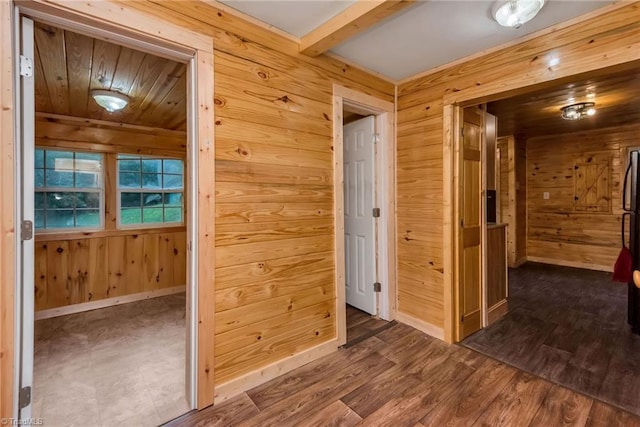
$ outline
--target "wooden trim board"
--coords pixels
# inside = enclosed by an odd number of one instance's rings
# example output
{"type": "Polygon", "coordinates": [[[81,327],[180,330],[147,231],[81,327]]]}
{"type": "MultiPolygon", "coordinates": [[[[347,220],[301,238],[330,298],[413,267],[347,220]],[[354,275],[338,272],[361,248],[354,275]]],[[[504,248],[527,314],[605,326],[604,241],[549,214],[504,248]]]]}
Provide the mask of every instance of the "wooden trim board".
{"type": "Polygon", "coordinates": [[[8,420],[14,417],[14,376],[15,372],[14,361],[15,317],[16,261],[16,239],[14,219],[15,194],[14,135],[15,126],[14,95],[13,34],[14,30],[13,17],[14,7],[12,2],[2,1],[0,5],[0,181],[2,188],[0,195],[0,383],[0,419],[8,420]]]}
{"type": "Polygon", "coordinates": [[[343,111],[346,106],[351,111],[366,115],[376,115],[376,128],[383,136],[381,144],[385,146],[379,152],[376,159],[376,166],[379,171],[376,178],[382,178],[377,184],[378,200],[381,204],[381,216],[377,226],[378,234],[377,252],[381,260],[386,260],[383,266],[379,262],[378,280],[382,282],[384,289],[378,306],[384,320],[394,320],[396,313],[396,303],[397,299],[395,247],[396,243],[395,198],[396,179],[395,174],[395,104],[339,85],[333,84],[333,131],[334,141],[333,145],[334,167],[334,220],[335,232],[334,237],[335,259],[336,325],[336,333],[338,345],[344,345],[347,339],[345,281],[344,216],[343,135],[343,111]]]}
{"type": "Polygon", "coordinates": [[[492,324],[499,319],[508,313],[508,300],[504,299],[488,309],[488,321],[487,326],[492,324]]]}
{"type": "Polygon", "coordinates": [[[248,373],[226,383],[217,386],[215,396],[215,405],[223,402],[245,391],[262,384],[283,374],[336,351],[338,344],[337,338],[321,344],[273,363],[267,366],[248,373]]]}
{"type": "Polygon", "coordinates": [[[110,307],[133,302],[185,292],[187,286],[179,286],[169,288],[117,297],[94,301],[56,308],[37,311],[35,314],[35,321],[39,320],[78,313],[93,310],[110,307]]]}
{"type": "MultiPolygon", "coordinates": [[[[197,110],[190,113],[196,115],[196,121],[193,132],[197,132],[193,137],[198,139],[197,158],[190,159],[192,164],[197,163],[197,200],[193,200],[197,219],[196,230],[195,254],[197,285],[196,292],[193,296],[197,302],[197,408],[201,409],[212,404],[214,400],[215,384],[214,380],[215,294],[215,221],[211,219],[215,217],[215,179],[210,178],[215,175],[215,151],[213,93],[214,95],[214,60],[212,52],[198,50],[192,62],[196,82],[189,81],[188,87],[192,87],[197,81],[197,91],[194,95],[197,110]]],[[[193,255],[193,241],[189,252],[193,255]]]]}
{"type": "Polygon", "coordinates": [[[300,39],[299,49],[300,53],[311,56],[318,56],[357,34],[362,32],[382,21],[388,17],[413,4],[415,0],[384,0],[380,1],[358,0],[349,7],[314,29],[300,39]]]}
{"type": "Polygon", "coordinates": [[[397,312],[395,320],[399,322],[410,326],[433,337],[441,340],[445,340],[445,333],[444,329],[434,325],[401,312],[397,312]]]}
{"type": "Polygon", "coordinates": [[[613,265],[609,266],[605,265],[600,265],[588,263],[577,262],[560,260],[553,258],[548,258],[531,256],[527,256],[526,259],[527,262],[533,262],[545,264],[561,266],[600,271],[613,272],[613,265]]]}
{"type": "Polygon", "coordinates": [[[454,133],[458,126],[458,115],[457,107],[450,105],[444,107],[443,116],[444,125],[443,130],[443,183],[452,183],[452,185],[443,185],[443,283],[445,284],[444,293],[444,340],[452,344],[455,340],[455,328],[456,322],[454,318],[456,303],[456,292],[452,286],[446,286],[447,283],[455,283],[456,265],[454,233],[454,224],[457,224],[456,204],[453,198],[456,193],[454,192],[456,176],[456,167],[454,163],[455,155],[455,138],[454,133]]]}

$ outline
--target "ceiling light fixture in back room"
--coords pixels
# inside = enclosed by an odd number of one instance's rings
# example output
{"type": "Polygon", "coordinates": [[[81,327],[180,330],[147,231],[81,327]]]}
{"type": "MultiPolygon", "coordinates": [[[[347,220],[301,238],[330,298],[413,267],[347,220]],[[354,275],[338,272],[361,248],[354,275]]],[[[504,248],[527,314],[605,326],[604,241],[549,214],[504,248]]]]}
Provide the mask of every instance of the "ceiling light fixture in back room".
{"type": "Polygon", "coordinates": [[[562,118],[566,120],[579,120],[583,118],[588,116],[592,116],[596,113],[595,104],[594,102],[583,102],[565,106],[561,108],[562,118]]]}
{"type": "Polygon", "coordinates": [[[103,108],[110,113],[121,110],[126,107],[129,101],[129,97],[126,96],[117,92],[105,90],[92,90],[91,95],[99,106],[103,108]]]}
{"type": "Polygon", "coordinates": [[[510,0],[508,1],[499,1],[494,7],[494,11],[493,15],[495,19],[501,26],[511,28],[518,28],[535,17],[544,5],[546,0],[510,0]]]}

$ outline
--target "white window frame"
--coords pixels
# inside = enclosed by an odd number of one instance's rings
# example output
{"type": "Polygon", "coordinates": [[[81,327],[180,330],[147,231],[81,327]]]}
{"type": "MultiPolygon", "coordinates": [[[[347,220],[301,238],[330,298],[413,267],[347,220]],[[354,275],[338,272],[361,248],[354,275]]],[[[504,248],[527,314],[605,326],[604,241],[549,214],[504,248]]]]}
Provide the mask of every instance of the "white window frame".
{"type": "MultiPolygon", "coordinates": [[[[98,153],[86,150],[55,148],[43,146],[36,146],[35,150],[43,150],[47,152],[55,151],[60,152],[73,152],[75,161],[75,154],[80,153],[96,154],[100,156],[100,175],[99,179],[100,187],[52,187],[46,186],[46,157],[45,160],[45,178],[45,187],[34,187],[34,198],[36,193],[41,192],[45,194],[45,199],[47,193],[61,192],[70,193],[77,193],[81,192],[94,193],[99,193],[99,224],[95,227],[69,227],[47,228],[35,228],[35,220],[34,223],[34,232],[39,235],[84,232],[92,232],[104,230],[105,224],[105,187],[104,176],[105,158],[104,153],[98,153]]],[[[46,223],[46,215],[47,209],[45,209],[45,225],[46,223]]],[[[34,168],[34,173],[38,168],[34,168]]],[[[75,168],[72,173],[76,173],[75,168]]],[[[40,209],[33,209],[37,211],[40,209]]]]}
{"type": "MultiPolygon", "coordinates": [[[[178,157],[130,154],[128,153],[116,153],[116,166],[115,170],[116,178],[116,225],[117,229],[148,229],[165,228],[180,227],[185,225],[185,159],[178,157]],[[183,166],[182,171],[182,186],[180,190],[175,190],[135,188],[131,188],[121,189],[120,184],[119,155],[131,156],[133,158],[139,158],[143,160],[176,160],[181,161],[183,166]],[[178,193],[182,195],[182,213],[180,222],[162,222],[146,223],[142,222],[138,224],[122,224],[121,219],[121,194],[124,193],[158,193],[163,194],[178,193]]],[[[141,206],[141,215],[143,215],[143,206],[141,206]]]]}

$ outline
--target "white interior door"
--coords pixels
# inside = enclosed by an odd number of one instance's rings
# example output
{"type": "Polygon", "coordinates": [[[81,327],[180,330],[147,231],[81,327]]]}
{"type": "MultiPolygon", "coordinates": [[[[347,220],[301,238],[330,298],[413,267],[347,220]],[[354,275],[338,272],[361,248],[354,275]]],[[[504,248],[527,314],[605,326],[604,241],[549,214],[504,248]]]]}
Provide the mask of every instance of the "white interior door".
{"type": "Polygon", "coordinates": [[[20,288],[17,294],[18,300],[17,350],[18,348],[17,363],[18,378],[16,391],[19,419],[24,420],[31,418],[32,409],[31,402],[31,393],[33,381],[34,331],[34,247],[33,232],[34,210],[34,153],[35,113],[34,96],[35,98],[33,61],[34,55],[34,25],[31,19],[23,17],[17,21],[20,27],[16,34],[20,34],[19,47],[20,56],[17,60],[16,78],[20,80],[15,87],[21,88],[17,98],[18,136],[20,142],[17,161],[18,166],[18,192],[20,199],[17,211],[20,267],[18,271],[20,288]]]}
{"type": "Polygon", "coordinates": [[[375,119],[372,115],[344,126],[344,183],[345,243],[345,262],[346,302],[351,305],[372,315],[376,315],[376,298],[374,290],[374,282],[376,282],[375,221],[372,210],[375,206],[375,170],[374,163],[375,145],[374,141],[375,127],[375,119]]]}

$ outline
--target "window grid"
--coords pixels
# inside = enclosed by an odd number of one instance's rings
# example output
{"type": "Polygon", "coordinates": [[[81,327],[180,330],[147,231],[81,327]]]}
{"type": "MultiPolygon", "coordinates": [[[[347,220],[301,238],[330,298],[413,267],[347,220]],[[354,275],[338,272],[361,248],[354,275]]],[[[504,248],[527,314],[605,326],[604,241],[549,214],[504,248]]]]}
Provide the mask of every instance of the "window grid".
{"type": "Polygon", "coordinates": [[[36,148],[35,181],[35,228],[42,231],[79,230],[94,230],[103,228],[104,196],[102,182],[102,172],[103,158],[101,154],[89,153],[74,151],[36,148]],[[83,174],[87,185],[83,186],[79,179],[83,174]],[[51,202],[51,198],[62,201],[58,206],[51,202]],[[97,199],[91,200],[90,196],[79,196],[83,193],[88,195],[94,194],[97,199]],[[61,181],[70,181],[68,185],[60,185],[61,181]],[[93,175],[92,179],[86,180],[87,175],[93,175]],[[81,206],[88,202],[93,204],[89,206],[81,206]],[[82,221],[79,221],[82,211],[87,215],[82,214],[82,221]],[[54,182],[59,185],[48,185],[54,182]],[[95,218],[90,218],[93,212],[95,218]],[[55,219],[56,214],[61,216],[55,219]]]}
{"type": "Polygon", "coordinates": [[[117,167],[118,211],[117,217],[118,227],[123,228],[145,226],[172,226],[184,224],[183,209],[184,205],[183,194],[183,161],[179,159],[141,156],[118,155],[117,167]]]}

